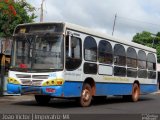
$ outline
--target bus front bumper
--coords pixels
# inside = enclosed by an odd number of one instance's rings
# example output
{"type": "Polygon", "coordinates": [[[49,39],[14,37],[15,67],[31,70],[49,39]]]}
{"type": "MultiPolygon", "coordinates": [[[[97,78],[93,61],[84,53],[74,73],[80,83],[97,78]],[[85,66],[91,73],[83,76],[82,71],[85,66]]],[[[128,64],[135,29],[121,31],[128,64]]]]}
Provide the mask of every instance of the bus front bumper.
{"type": "Polygon", "coordinates": [[[22,94],[20,95],[27,94],[33,94],[38,95],[36,94],[42,95],[46,95],[59,97],[63,97],[62,88],[62,86],[24,86],[16,84],[9,84],[11,83],[7,84],[7,93],[10,94],[22,94]]]}

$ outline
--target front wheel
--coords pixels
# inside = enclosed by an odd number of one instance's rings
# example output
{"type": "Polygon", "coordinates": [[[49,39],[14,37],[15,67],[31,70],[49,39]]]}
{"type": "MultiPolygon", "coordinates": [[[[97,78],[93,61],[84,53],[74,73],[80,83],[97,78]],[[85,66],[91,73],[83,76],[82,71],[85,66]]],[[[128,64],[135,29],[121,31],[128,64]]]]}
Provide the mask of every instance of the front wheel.
{"type": "Polygon", "coordinates": [[[45,105],[48,104],[51,98],[50,96],[42,95],[35,95],[35,99],[37,103],[41,105],[45,105]]]}
{"type": "Polygon", "coordinates": [[[92,91],[91,86],[87,83],[86,82],[83,86],[83,88],[81,94],[80,101],[80,105],[83,107],[87,107],[91,104],[92,98],[92,91]]]}

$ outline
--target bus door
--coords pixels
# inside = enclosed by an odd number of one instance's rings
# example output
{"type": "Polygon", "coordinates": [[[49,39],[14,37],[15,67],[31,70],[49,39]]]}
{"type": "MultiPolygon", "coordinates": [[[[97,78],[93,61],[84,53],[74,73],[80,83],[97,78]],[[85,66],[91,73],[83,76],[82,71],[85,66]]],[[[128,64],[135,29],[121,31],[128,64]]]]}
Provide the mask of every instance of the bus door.
{"type": "Polygon", "coordinates": [[[65,66],[66,69],[69,74],[71,73],[72,75],[71,74],[69,79],[73,79],[74,80],[78,77],[80,79],[81,79],[82,65],[81,67],[82,61],[82,41],[80,37],[80,35],[76,34],[73,33],[75,32],[69,31],[68,32],[66,36],[65,47],[66,60],[64,61],[66,61],[65,66]]]}

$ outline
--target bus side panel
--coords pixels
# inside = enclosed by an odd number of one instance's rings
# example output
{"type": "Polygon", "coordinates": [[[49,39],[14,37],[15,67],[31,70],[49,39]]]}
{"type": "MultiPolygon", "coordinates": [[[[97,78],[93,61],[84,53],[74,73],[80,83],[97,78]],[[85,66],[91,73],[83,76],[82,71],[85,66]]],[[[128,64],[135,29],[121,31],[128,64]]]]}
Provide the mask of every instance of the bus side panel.
{"type": "Polygon", "coordinates": [[[63,84],[63,89],[64,97],[80,97],[83,83],[82,82],[70,81],[65,81],[64,86],[63,84]]]}
{"type": "Polygon", "coordinates": [[[105,95],[128,95],[132,93],[132,84],[123,84],[117,83],[119,84],[109,83],[96,83],[96,96],[105,95]]]}
{"type": "Polygon", "coordinates": [[[140,86],[141,94],[144,94],[156,92],[158,90],[158,86],[156,84],[150,85],[152,84],[148,85],[142,84],[140,86]]]}
{"type": "MultiPolygon", "coordinates": [[[[131,95],[132,93],[132,88],[133,84],[121,84],[117,83],[119,84],[109,83],[104,84],[106,83],[97,83],[96,86],[96,96],[107,95],[131,95]]],[[[141,84],[140,86],[140,90],[141,94],[143,94],[152,93],[157,91],[157,85],[149,85],[141,84]]]]}

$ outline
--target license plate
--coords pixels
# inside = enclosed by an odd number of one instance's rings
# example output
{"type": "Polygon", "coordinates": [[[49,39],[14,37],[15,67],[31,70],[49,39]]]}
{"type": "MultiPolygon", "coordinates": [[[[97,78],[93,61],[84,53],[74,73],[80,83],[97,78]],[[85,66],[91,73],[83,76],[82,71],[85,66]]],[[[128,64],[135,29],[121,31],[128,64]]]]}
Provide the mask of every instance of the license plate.
{"type": "Polygon", "coordinates": [[[41,88],[39,87],[30,86],[28,87],[29,86],[25,87],[23,85],[21,93],[24,94],[41,94],[41,88]]]}

